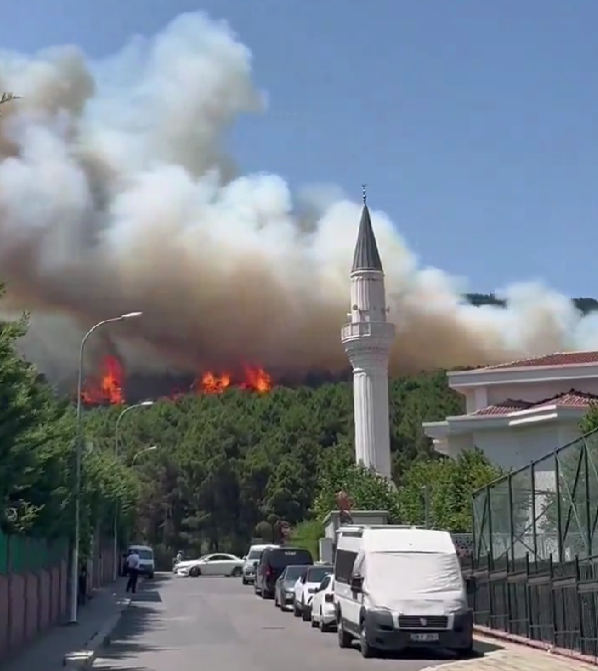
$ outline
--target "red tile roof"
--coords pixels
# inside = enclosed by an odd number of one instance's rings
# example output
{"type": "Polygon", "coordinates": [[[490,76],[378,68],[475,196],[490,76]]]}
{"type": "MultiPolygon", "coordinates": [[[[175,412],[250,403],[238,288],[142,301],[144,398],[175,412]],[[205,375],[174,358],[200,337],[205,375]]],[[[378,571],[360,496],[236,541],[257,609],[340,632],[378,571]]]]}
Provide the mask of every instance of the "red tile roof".
{"type": "Polygon", "coordinates": [[[485,370],[489,370],[524,367],[555,366],[564,366],[590,364],[598,364],[598,351],[578,351],[576,352],[565,352],[550,354],[528,359],[519,360],[501,364],[485,367],[485,370]]]}
{"type": "Polygon", "coordinates": [[[594,403],[598,403],[598,395],[572,390],[557,395],[539,402],[532,402],[521,400],[516,400],[508,399],[498,404],[488,406],[470,414],[473,416],[480,416],[503,415],[518,411],[536,408],[540,408],[546,405],[555,405],[558,407],[572,407],[585,408],[594,403]]]}

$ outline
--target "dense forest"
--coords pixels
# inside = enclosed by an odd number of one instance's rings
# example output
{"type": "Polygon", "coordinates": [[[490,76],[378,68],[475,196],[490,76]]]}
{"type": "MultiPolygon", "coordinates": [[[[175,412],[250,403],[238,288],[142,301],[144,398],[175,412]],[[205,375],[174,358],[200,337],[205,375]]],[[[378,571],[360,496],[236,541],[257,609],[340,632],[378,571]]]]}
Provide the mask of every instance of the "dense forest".
{"type": "MultiPolygon", "coordinates": [[[[453,461],[434,455],[421,423],[464,411],[459,397],[448,389],[444,371],[391,380],[390,391],[391,439],[395,487],[353,463],[352,383],[340,382],[294,388],[278,386],[266,393],[234,388],[218,394],[192,394],[134,409],[119,421],[119,453],[115,452],[116,424],[125,406],[113,405],[86,408],[83,417],[85,444],[83,469],[84,537],[89,537],[93,527],[110,536],[115,509],[120,511],[122,537],[143,539],[168,555],[179,548],[193,552],[209,549],[241,551],[253,536],[277,538],[285,521],[295,528],[295,539],[310,542],[320,533],[320,520],[336,503],[337,491],[347,491],[356,507],[387,508],[395,520],[410,523],[428,523],[457,531],[471,530],[470,498],[472,491],[500,474],[478,451],[453,461]]],[[[72,403],[56,396],[32,366],[20,358],[15,347],[27,324],[0,324],[0,511],[5,532],[67,537],[72,533],[73,473],[75,414],[72,403]]],[[[493,296],[472,295],[472,303],[492,302],[493,296]]],[[[590,299],[578,299],[586,310],[596,303],[590,299]]]]}

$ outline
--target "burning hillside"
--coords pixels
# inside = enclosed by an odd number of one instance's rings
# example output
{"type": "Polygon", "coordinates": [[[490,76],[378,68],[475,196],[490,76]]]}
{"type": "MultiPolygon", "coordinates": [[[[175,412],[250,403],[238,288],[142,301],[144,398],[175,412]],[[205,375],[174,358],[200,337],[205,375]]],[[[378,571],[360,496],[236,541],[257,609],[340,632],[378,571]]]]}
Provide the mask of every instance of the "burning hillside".
{"type": "Polygon", "coordinates": [[[185,378],[179,377],[157,376],[150,380],[146,375],[143,380],[136,376],[127,377],[123,366],[117,357],[108,355],[102,359],[98,373],[86,377],[83,387],[82,398],[87,405],[115,405],[136,401],[143,398],[167,398],[174,399],[188,393],[205,394],[219,394],[228,389],[237,388],[264,394],[273,388],[272,378],[263,368],[243,365],[238,373],[208,371],[194,379],[190,377],[185,378]]]}

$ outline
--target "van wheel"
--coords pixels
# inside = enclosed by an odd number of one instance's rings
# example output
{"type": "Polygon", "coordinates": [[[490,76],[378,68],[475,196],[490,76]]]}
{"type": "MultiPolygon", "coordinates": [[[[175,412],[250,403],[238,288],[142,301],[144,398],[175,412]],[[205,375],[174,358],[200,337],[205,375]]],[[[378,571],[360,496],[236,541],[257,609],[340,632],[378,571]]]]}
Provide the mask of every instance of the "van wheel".
{"type": "Polygon", "coordinates": [[[361,623],[360,631],[359,644],[360,650],[362,657],[367,658],[372,658],[376,656],[376,651],[367,641],[365,621],[361,623]]]}
{"type": "Polygon", "coordinates": [[[294,603],[293,608],[293,612],[295,617],[301,617],[301,611],[299,607],[298,607],[296,603],[294,603]]]}
{"type": "Polygon", "coordinates": [[[149,574],[148,577],[149,580],[153,580],[154,578],[154,574],[153,572],[149,574]]]}
{"type": "Polygon", "coordinates": [[[351,647],[352,642],[352,638],[350,634],[343,629],[342,620],[339,613],[337,630],[338,644],[340,648],[347,648],[351,647]]]}
{"type": "Polygon", "coordinates": [[[460,659],[470,659],[476,656],[473,647],[473,640],[468,647],[464,649],[455,650],[456,656],[460,659]]]}

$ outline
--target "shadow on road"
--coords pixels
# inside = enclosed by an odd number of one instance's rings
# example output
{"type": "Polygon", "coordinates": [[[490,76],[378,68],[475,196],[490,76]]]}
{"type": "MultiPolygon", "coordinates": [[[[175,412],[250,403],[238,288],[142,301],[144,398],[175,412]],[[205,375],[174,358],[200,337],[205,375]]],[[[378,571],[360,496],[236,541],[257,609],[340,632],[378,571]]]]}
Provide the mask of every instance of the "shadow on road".
{"type": "MultiPolygon", "coordinates": [[[[457,655],[449,650],[429,648],[412,648],[399,652],[378,651],[377,657],[381,659],[396,660],[407,661],[405,660],[421,661],[444,661],[449,662],[458,660],[457,655]]],[[[466,659],[481,659],[485,656],[492,653],[504,649],[502,645],[493,642],[483,641],[476,639],[474,643],[474,653],[466,659]]],[[[354,641],[353,647],[357,649],[358,645],[357,641],[354,641]]]]}
{"type": "Polygon", "coordinates": [[[125,660],[136,658],[140,653],[161,651],[159,647],[140,642],[140,639],[153,631],[159,631],[165,628],[162,615],[155,607],[162,602],[159,590],[163,583],[169,579],[168,574],[156,574],[153,580],[146,580],[139,585],[137,593],[131,596],[131,604],[124,612],[116,628],[112,634],[110,644],[102,649],[98,659],[94,665],[94,669],[126,671],[147,671],[147,667],[128,666],[125,660]]]}

